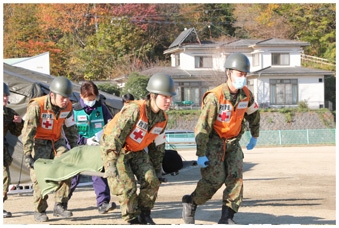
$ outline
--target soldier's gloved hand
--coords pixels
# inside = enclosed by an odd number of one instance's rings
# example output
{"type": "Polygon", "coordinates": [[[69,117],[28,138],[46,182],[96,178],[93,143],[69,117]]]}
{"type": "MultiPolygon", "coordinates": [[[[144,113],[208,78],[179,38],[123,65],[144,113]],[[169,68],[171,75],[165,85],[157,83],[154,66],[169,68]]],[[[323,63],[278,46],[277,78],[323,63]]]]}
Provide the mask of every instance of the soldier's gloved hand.
{"type": "Polygon", "coordinates": [[[86,145],[93,146],[99,146],[100,145],[98,141],[97,141],[95,136],[92,137],[87,139],[86,145]]]}
{"type": "Polygon", "coordinates": [[[209,165],[209,161],[207,157],[205,156],[201,157],[198,157],[197,164],[200,168],[205,168],[209,165]]]}
{"type": "Polygon", "coordinates": [[[252,150],[255,146],[257,142],[257,138],[251,137],[250,141],[247,146],[246,145],[247,150],[252,150]]]}
{"type": "Polygon", "coordinates": [[[25,161],[28,167],[29,168],[35,169],[34,168],[34,162],[35,162],[31,155],[26,155],[25,157],[25,161]]]}
{"type": "Polygon", "coordinates": [[[112,161],[111,161],[107,163],[109,164],[108,165],[105,171],[105,177],[108,178],[113,178],[117,179],[118,183],[119,181],[118,171],[116,166],[116,162],[112,161]]]}
{"type": "Polygon", "coordinates": [[[162,175],[162,171],[160,170],[156,170],[156,174],[158,178],[158,180],[161,182],[159,183],[168,182],[167,178],[164,178],[162,175]]]}

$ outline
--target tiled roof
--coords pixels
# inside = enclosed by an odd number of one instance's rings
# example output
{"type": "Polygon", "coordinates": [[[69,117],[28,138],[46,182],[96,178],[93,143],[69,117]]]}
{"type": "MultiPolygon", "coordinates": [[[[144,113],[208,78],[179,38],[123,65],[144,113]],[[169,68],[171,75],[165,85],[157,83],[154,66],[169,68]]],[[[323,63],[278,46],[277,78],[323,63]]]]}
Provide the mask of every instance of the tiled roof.
{"type": "MultiPolygon", "coordinates": [[[[155,67],[139,72],[144,75],[150,76],[156,73],[160,72],[171,75],[175,79],[187,79],[189,78],[194,79],[198,79],[202,77],[206,78],[208,77],[212,78],[218,76],[224,76],[224,71],[206,70],[184,70],[177,67],[155,67]]],[[[334,75],[334,72],[319,69],[315,69],[303,67],[269,67],[253,72],[252,72],[247,76],[255,76],[259,75],[265,76],[265,75],[269,76],[280,75],[300,75],[298,76],[307,75],[334,75]]]]}
{"type": "Polygon", "coordinates": [[[144,75],[150,76],[156,73],[160,72],[171,75],[174,79],[193,78],[208,77],[212,77],[218,75],[224,75],[224,72],[220,71],[210,70],[185,70],[175,67],[155,67],[142,71],[143,72],[139,72],[144,75]]]}
{"type": "Polygon", "coordinates": [[[309,68],[303,67],[274,67],[270,66],[270,67],[265,68],[251,73],[250,75],[296,75],[334,75],[334,72],[318,69],[309,68]]]}
{"type": "Polygon", "coordinates": [[[283,39],[269,38],[271,39],[262,40],[256,43],[255,45],[258,46],[308,46],[311,45],[307,42],[305,42],[294,40],[289,40],[283,39]]]}

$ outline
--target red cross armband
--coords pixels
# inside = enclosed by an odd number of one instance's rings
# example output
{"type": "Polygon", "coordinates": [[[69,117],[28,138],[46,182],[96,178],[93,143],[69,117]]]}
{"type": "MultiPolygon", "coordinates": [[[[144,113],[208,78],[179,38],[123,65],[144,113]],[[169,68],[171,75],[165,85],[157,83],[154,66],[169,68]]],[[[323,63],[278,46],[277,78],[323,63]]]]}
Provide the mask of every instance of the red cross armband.
{"type": "Polygon", "coordinates": [[[155,138],[154,142],[156,146],[160,145],[166,142],[166,136],[164,131],[163,133],[159,135],[155,138]]]}
{"type": "Polygon", "coordinates": [[[66,127],[69,127],[75,125],[76,123],[74,119],[73,113],[69,118],[65,119],[64,123],[66,127]]]}
{"type": "Polygon", "coordinates": [[[258,102],[253,101],[255,102],[249,107],[248,108],[246,111],[246,114],[250,115],[259,109],[259,107],[257,103],[258,102]]]}

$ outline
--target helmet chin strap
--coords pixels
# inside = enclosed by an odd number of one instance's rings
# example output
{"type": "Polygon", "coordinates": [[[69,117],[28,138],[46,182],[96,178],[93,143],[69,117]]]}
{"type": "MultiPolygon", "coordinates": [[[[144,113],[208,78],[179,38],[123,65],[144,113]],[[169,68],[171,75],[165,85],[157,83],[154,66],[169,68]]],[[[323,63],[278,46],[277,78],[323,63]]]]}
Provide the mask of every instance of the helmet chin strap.
{"type": "Polygon", "coordinates": [[[51,99],[52,105],[54,105],[55,107],[56,103],[56,94],[52,92],[51,94],[54,94],[52,95],[54,96],[51,95],[51,99]]]}
{"type": "Polygon", "coordinates": [[[155,107],[159,110],[155,111],[157,110],[152,110],[157,113],[158,112],[161,110],[159,106],[157,105],[156,100],[157,94],[152,93],[151,95],[151,99],[155,100],[154,101],[154,103],[155,107]]]}
{"type": "Polygon", "coordinates": [[[54,93],[53,94],[53,98],[51,95],[51,101],[52,105],[58,108],[60,108],[57,104],[56,99],[56,95],[58,94],[54,93]]]}

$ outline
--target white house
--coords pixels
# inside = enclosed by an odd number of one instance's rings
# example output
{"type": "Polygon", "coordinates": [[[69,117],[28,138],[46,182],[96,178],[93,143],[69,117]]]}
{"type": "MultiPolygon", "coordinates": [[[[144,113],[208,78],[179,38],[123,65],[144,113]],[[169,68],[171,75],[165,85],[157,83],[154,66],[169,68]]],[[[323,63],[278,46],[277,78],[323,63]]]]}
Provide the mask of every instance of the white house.
{"type": "Polygon", "coordinates": [[[47,52],[31,57],[20,58],[16,58],[4,59],[3,62],[10,65],[34,71],[41,73],[48,74],[50,74],[50,65],[49,52],[47,52]]]}
{"type": "Polygon", "coordinates": [[[177,89],[177,95],[174,100],[177,102],[188,101],[193,101],[196,107],[200,107],[203,93],[208,90],[225,81],[225,73],[224,64],[228,56],[233,53],[239,52],[244,54],[249,58],[251,65],[251,73],[247,75],[248,81],[247,86],[253,93],[258,103],[261,107],[297,107],[299,101],[306,101],[310,109],[316,109],[325,107],[324,77],[327,75],[335,75],[330,71],[301,67],[301,56],[304,47],[310,43],[298,41],[279,39],[243,39],[226,42],[200,42],[194,29],[192,28],[182,32],[164,53],[171,55],[171,67],[163,68],[154,68],[141,72],[147,76],[160,71],[170,74],[174,79],[177,89]]]}

